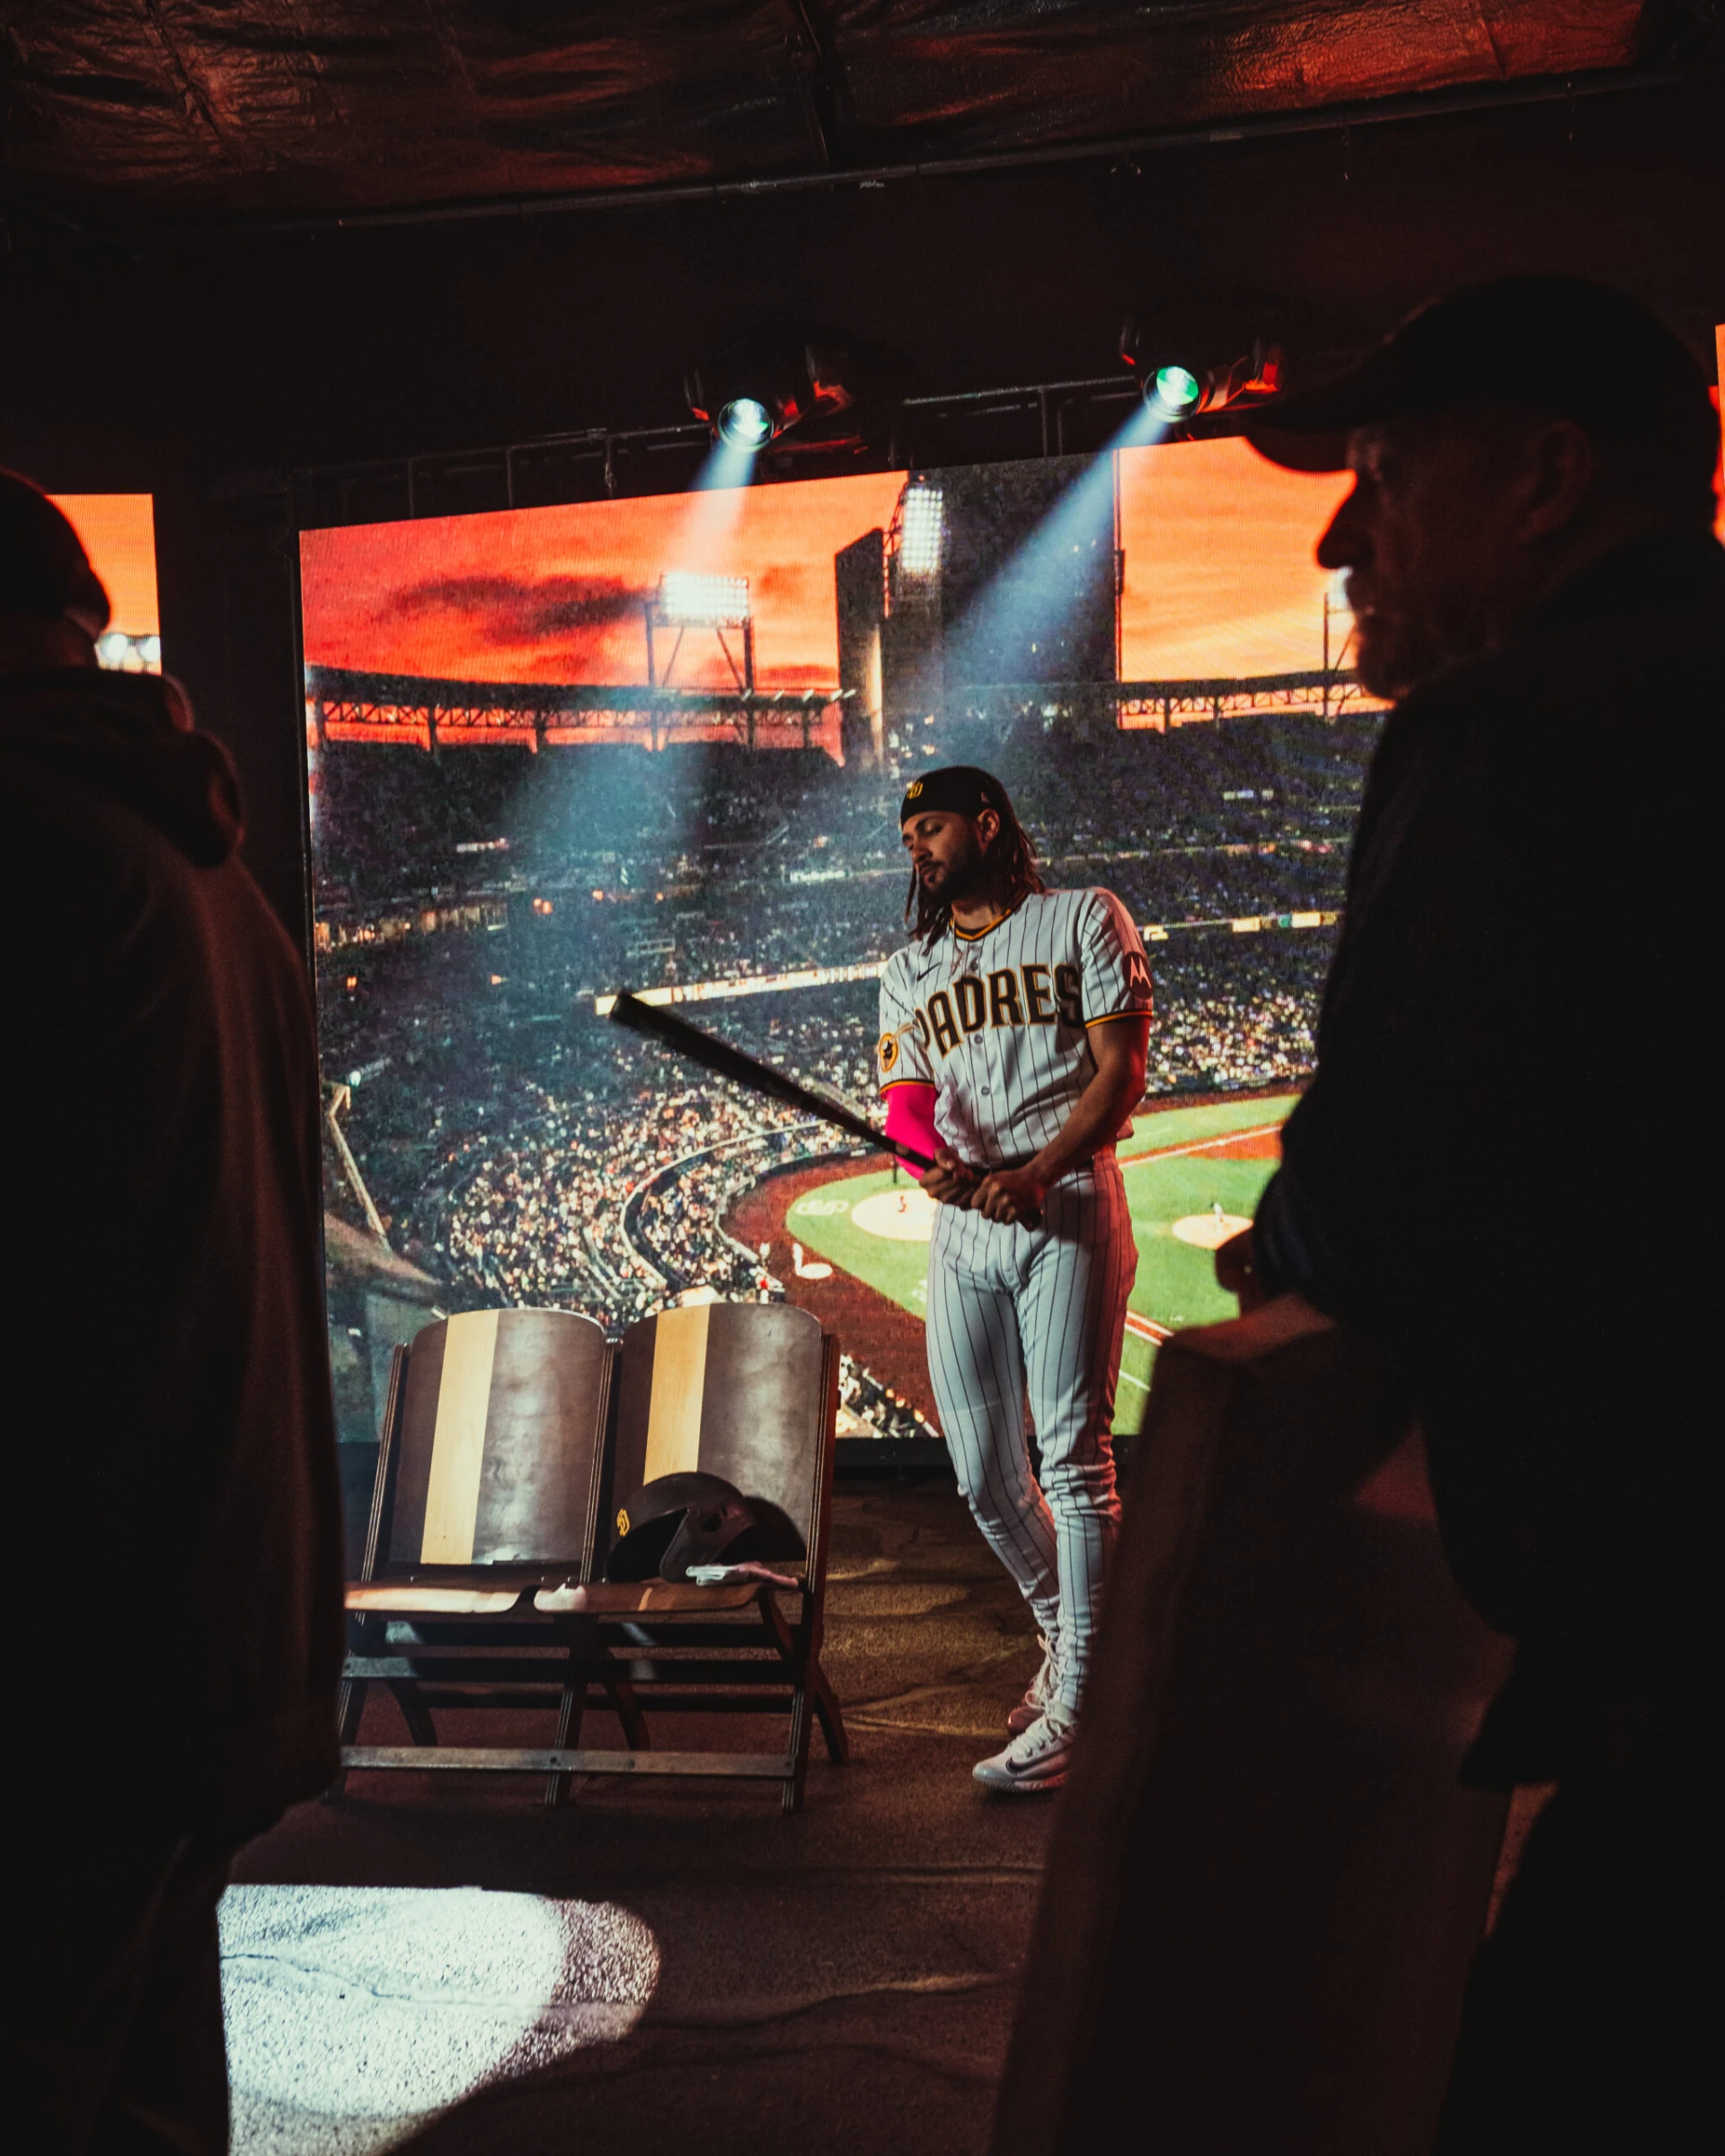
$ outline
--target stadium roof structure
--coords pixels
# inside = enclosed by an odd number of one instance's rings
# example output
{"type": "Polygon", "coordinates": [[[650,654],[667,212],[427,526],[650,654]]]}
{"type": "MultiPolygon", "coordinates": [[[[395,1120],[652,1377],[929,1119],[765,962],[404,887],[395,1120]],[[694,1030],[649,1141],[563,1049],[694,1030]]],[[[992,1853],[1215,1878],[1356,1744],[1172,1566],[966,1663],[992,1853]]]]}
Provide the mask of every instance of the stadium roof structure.
{"type": "Polygon", "coordinates": [[[4,158],[13,194],[67,224],[139,231],[215,218],[323,220],[703,193],[1101,155],[1183,130],[1199,142],[1258,129],[1357,125],[1420,99],[1479,105],[1582,94],[1611,76],[1642,78],[1690,55],[1702,10],[1645,0],[1236,0],[1226,5],[1143,6],[1137,0],[995,0],[987,7],[931,9],[924,0],[635,0],[630,8],[475,7],[462,0],[230,0],[220,6],[140,4],[140,0],[12,0],[0,48],[8,114],[4,158]]]}
{"type": "MultiPolygon", "coordinates": [[[[681,729],[729,726],[747,745],[812,746],[816,722],[856,694],[845,689],[774,690],[462,681],[307,665],[305,670],[308,730],[314,745],[342,742],[410,745],[429,750],[440,744],[541,747],[630,735],[646,738],[655,748],[681,729]]],[[[1372,702],[1350,669],[1328,668],[1267,676],[1101,683],[986,685],[959,691],[953,702],[971,709],[1056,711],[1112,704],[1119,725],[1156,730],[1273,711],[1333,718],[1372,702]]]]}
{"type": "Polygon", "coordinates": [[[646,738],[655,748],[677,730],[727,725],[752,748],[765,738],[777,745],[812,746],[816,722],[854,694],[836,687],[803,690],[684,687],[645,685],[569,685],[467,681],[309,666],[305,670],[308,730],[314,742],[400,743],[429,749],[442,744],[544,747],[624,734],[646,738]]]}

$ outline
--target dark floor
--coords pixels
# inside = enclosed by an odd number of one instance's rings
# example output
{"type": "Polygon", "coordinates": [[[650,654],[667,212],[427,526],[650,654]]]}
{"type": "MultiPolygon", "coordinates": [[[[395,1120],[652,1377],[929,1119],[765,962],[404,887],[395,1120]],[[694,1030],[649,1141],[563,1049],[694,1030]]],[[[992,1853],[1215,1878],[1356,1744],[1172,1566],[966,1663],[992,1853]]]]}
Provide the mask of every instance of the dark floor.
{"type": "MultiPolygon", "coordinates": [[[[1022,1603],[980,1541],[950,1482],[860,1480],[837,1493],[831,1553],[827,1667],[845,1705],[854,1755],[844,1770],[827,1763],[817,1735],[804,1814],[783,1816],[776,1785],[583,1780],[562,1811],[544,1809],[539,1779],[397,1773],[355,1776],[341,1804],[302,1807],[244,1852],[235,1878],[245,1882],[491,1889],[622,1908],[651,1928],[661,1961],[650,2000],[632,2033],[595,2043],[461,2097],[438,2116],[388,2130],[387,2062],[374,2062],[370,2125],[235,2105],[238,2152],[305,2150],[579,2151],[583,2156],[794,2144],[806,2151],[962,2153],[985,2147],[1048,1828],[1046,1799],[986,1799],[969,1774],[973,1761],[1004,1740],[1004,1718],[1035,1667],[1035,1646],[1022,1603]]],[[[366,1736],[399,1743],[393,1704],[378,1693],[366,1736]]],[[[591,1715],[583,1742],[620,1742],[608,1717],[591,1715]]],[[[749,1719],[730,1741],[756,1749],[771,1726],[749,1719]]]]}

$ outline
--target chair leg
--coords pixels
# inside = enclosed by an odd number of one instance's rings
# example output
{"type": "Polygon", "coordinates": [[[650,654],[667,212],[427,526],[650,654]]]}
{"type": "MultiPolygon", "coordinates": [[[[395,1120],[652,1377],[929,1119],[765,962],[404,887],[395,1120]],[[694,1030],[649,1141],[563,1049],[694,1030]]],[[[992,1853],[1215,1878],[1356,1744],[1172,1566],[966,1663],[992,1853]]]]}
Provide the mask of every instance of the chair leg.
{"type": "Polygon", "coordinates": [[[810,1661],[808,1680],[815,1711],[820,1725],[829,1759],[835,1764],[847,1764],[850,1755],[850,1747],[839,1702],[818,1658],[810,1661]]]}
{"type": "Polygon", "coordinates": [[[338,1741],[344,1746],[356,1742],[369,1681],[362,1677],[344,1681],[341,1686],[338,1706],[338,1741]]]}
{"type": "MultiPolygon", "coordinates": [[[[369,1681],[365,1679],[343,1680],[338,1697],[338,1744],[343,1749],[356,1742],[358,1732],[369,1681]]],[[[333,1805],[344,1795],[347,1774],[345,1768],[338,1767],[336,1775],[322,1794],[322,1802],[333,1805]]]]}
{"type": "Polygon", "coordinates": [[[626,1680],[606,1678],[604,1682],[604,1687],[623,1727],[626,1742],[632,1751],[650,1750],[652,1742],[650,1730],[632,1686],[626,1680]]]}
{"type": "Polygon", "coordinates": [[[416,1683],[411,1680],[391,1679],[385,1681],[402,1712],[411,1737],[415,1745],[436,1746],[438,1741],[430,1713],[424,1704],[416,1683]]]}
{"type": "MultiPolygon", "coordinates": [[[[561,1749],[578,1746],[583,1720],[588,1680],[587,1662],[592,1649],[596,1628],[590,1621],[577,1621],[572,1630],[558,1713],[554,1746],[561,1749]]],[[[548,1808],[559,1808],[567,1802],[573,1777],[566,1772],[553,1772],[547,1775],[543,1801],[548,1808]]]]}
{"type": "Polygon", "coordinates": [[[787,1815],[800,1812],[803,1807],[810,1737],[809,1692],[805,1673],[800,1673],[792,1696],[788,1746],[791,1772],[782,1786],[782,1811],[787,1815]]]}
{"type": "Polygon", "coordinates": [[[783,1810],[788,1813],[802,1809],[810,1736],[809,1710],[811,1704],[820,1721],[829,1757],[838,1765],[848,1762],[849,1747],[839,1703],[820,1666],[815,1642],[814,1612],[806,1595],[798,1624],[789,1625],[771,1594],[764,1591],[759,1604],[763,1621],[790,1673],[793,1685],[789,1750],[793,1770],[783,1786],[783,1810]]]}

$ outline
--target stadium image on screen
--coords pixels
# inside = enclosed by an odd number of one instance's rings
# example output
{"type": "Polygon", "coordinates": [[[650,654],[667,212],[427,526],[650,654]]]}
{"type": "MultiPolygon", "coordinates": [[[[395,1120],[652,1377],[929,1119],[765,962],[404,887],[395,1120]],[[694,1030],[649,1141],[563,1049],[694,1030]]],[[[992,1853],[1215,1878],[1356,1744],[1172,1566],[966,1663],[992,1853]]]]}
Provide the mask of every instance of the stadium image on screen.
{"type": "Polygon", "coordinates": [[[1283,473],[1227,441],[949,470],[889,473],[303,533],[300,560],[325,1143],[329,1308],[343,1439],[375,1442],[392,1348],[438,1312],[513,1303],[586,1311],[614,1330],[677,1299],[784,1297],[812,1309],[844,1341],[842,1438],[928,1441],[935,1432],[921,1333],[931,1204],[884,1154],[684,1065],[603,1016],[620,988],[660,1003],[880,1119],[871,1072],[879,971],[907,932],[898,808],[909,776],[950,761],[986,764],[1007,784],[1052,887],[1108,886],[1141,923],[1155,982],[1146,1095],[1121,1153],[1140,1245],[1117,1427],[1137,1427],[1156,1344],[1172,1328],[1234,1314],[1213,1278],[1211,1251],[1250,1217],[1313,1055],[1316,1008],[1341,906],[1346,844],[1379,720],[1348,665],[1349,622],[1311,550],[1342,482],[1283,473]]]}
{"type": "Polygon", "coordinates": [[[153,498],[147,494],[59,494],[51,497],[76,530],[91,564],[108,595],[111,609],[108,625],[97,641],[97,660],[102,667],[119,671],[160,673],[161,645],[155,561],[153,498]]]}

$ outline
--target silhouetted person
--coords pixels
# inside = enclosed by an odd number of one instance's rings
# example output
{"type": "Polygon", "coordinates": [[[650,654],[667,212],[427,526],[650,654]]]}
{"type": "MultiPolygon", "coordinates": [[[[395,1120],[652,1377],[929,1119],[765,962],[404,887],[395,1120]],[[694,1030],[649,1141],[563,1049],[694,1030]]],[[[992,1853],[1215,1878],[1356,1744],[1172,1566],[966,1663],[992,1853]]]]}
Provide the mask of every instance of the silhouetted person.
{"type": "Polygon", "coordinates": [[[1466,290],[1413,316],[1351,378],[1284,402],[1253,437],[1277,461],[1357,474],[1317,552],[1347,574],[1361,681],[1396,703],[1372,764],[1351,864],[1345,923],[1322,1006],[1316,1076],[1287,1126],[1283,1167],[1265,1194],[1247,1250],[1227,1246],[1217,1270],[1253,1263],[1263,1293],[1292,1289],[1393,1351],[1421,1410],[1446,1551],[1475,1609],[1518,1642],[1515,1674],[1473,1749],[1469,1772],[1485,1786],[1557,1782],[1473,1978],[1442,2141],[1446,2152],[1670,2146],[1704,2055],[1699,1973],[1711,1960],[1697,1743],[1713,1696],[1712,1459],[1718,1442],[1716,1084],[1716,853],[1725,665],[1725,558],[1712,534],[1718,429],[1698,367],[1665,327],[1623,296],[1563,278],[1521,278],[1466,290]]]}
{"type": "Polygon", "coordinates": [[[0,2108],[8,2145],[33,2151],[222,2151],[228,2143],[216,1911],[234,1850],[335,1770],[334,1693],[341,1649],[339,1504],[318,1251],[319,1159],[315,1049],[305,968],[237,858],[240,811],[231,767],[170,683],[94,667],[108,602],[66,519],[25,482],[0,473],[0,799],[5,816],[0,941],[7,1284],[0,1297],[0,1365],[5,1370],[6,1608],[14,1827],[0,1897],[7,1934],[0,1988],[0,2108]]]}

